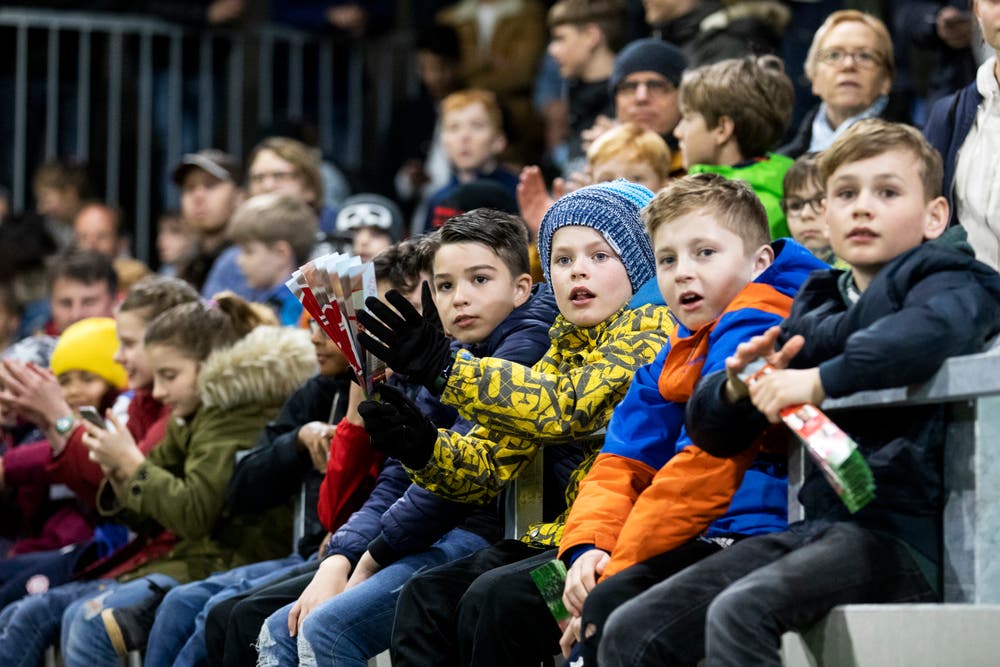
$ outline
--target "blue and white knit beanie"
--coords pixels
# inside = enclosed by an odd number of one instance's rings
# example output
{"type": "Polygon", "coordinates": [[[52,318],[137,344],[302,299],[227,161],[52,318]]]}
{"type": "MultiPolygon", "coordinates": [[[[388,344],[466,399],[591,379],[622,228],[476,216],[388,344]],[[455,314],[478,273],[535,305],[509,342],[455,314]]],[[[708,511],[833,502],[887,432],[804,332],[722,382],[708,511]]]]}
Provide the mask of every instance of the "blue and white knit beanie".
{"type": "Polygon", "coordinates": [[[621,179],[614,181],[587,186],[571,193],[556,201],[543,218],[538,235],[538,251],[546,281],[550,282],[550,264],[552,236],[557,229],[567,226],[581,226],[590,227],[601,233],[623,262],[631,284],[633,293],[655,275],[655,262],[651,242],[638,212],[652,200],[653,194],[647,187],[621,179]]]}

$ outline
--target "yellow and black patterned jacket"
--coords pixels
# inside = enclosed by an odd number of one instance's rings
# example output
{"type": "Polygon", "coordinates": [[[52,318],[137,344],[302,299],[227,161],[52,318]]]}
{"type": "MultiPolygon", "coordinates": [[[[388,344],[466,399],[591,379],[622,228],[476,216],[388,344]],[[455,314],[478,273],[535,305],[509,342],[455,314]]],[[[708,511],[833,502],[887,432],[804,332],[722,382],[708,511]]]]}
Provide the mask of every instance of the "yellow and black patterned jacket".
{"type": "MultiPolygon", "coordinates": [[[[559,315],[549,332],[553,344],[543,358],[531,368],[495,358],[476,358],[462,352],[456,359],[441,399],[476,425],[465,435],[441,429],[430,462],[420,470],[408,470],[414,481],[440,496],[463,502],[481,503],[495,496],[531,462],[543,445],[575,443],[583,449],[584,459],[571,476],[566,489],[567,507],[571,506],[580,480],[587,473],[603,442],[603,434],[615,406],[624,397],[636,369],[652,361],[668,339],[675,325],[667,308],[648,305],[634,310],[625,308],[598,325],[587,328],[577,327],[559,315]]],[[[558,546],[566,514],[552,523],[532,525],[522,540],[544,546],[558,546]]]]}

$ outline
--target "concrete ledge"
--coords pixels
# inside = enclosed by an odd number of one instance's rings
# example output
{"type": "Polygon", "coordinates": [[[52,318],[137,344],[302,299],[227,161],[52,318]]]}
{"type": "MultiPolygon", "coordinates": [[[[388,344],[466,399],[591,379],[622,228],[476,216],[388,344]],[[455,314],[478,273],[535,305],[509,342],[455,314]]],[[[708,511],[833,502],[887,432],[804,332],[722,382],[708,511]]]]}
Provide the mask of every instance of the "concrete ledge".
{"type": "Polygon", "coordinates": [[[938,667],[952,665],[967,667],[994,667],[1000,663],[1000,605],[923,604],[901,605],[849,605],[836,608],[822,621],[803,634],[787,632],[783,638],[783,663],[789,667],[938,667]]]}

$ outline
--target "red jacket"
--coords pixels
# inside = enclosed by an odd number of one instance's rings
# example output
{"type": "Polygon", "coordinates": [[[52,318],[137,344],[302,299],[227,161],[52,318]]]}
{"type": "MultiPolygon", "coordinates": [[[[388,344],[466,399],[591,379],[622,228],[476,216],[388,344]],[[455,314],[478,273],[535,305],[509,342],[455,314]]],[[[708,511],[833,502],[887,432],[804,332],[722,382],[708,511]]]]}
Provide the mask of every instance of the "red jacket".
{"type": "Polygon", "coordinates": [[[326,472],[320,490],[317,509],[319,519],[327,530],[333,532],[351,516],[366,500],[380,471],[384,457],[382,453],[372,447],[367,433],[363,427],[351,423],[345,418],[337,424],[336,431],[331,443],[326,472]]]}

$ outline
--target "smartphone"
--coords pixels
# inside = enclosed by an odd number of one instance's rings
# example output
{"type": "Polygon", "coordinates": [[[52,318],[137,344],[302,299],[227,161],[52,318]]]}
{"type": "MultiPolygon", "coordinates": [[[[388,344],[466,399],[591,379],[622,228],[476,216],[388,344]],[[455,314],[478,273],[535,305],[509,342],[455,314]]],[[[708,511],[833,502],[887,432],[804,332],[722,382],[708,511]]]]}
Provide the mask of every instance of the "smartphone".
{"type": "Polygon", "coordinates": [[[107,430],[107,425],[104,419],[100,414],[97,409],[92,406],[83,406],[79,408],[80,416],[91,423],[100,428],[107,430]]]}

